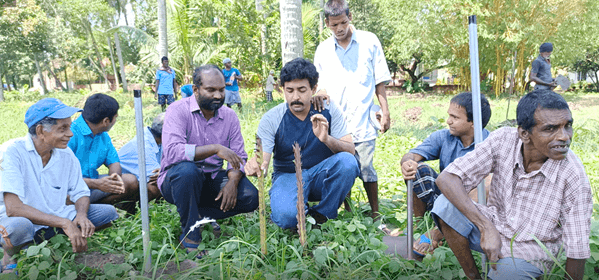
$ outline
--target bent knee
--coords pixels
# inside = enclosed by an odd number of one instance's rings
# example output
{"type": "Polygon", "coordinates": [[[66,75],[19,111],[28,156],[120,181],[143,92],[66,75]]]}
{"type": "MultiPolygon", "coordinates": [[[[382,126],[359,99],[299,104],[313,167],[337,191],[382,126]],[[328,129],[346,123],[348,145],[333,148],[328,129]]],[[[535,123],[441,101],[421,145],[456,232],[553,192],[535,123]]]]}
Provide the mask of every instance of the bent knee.
{"type": "Polygon", "coordinates": [[[297,212],[295,207],[291,208],[291,207],[287,209],[276,209],[278,210],[272,209],[272,211],[271,218],[276,225],[284,229],[292,228],[297,227],[297,212]]]}
{"type": "Polygon", "coordinates": [[[359,168],[358,163],[354,155],[351,154],[347,152],[341,152],[337,154],[336,153],[337,160],[337,164],[341,164],[341,169],[346,170],[349,174],[353,174],[353,173],[357,174],[354,176],[357,176],[359,172],[359,168]]]}

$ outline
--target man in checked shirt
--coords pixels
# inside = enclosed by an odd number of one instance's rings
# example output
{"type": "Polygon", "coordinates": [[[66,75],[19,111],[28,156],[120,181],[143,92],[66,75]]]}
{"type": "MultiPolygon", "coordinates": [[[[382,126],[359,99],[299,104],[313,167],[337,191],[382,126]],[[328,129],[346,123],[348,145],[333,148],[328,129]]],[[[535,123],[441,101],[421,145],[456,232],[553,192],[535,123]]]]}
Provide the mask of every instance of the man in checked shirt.
{"type": "Polygon", "coordinates": [[[474,261],[471,249],[485,253],[492,267],[487,276],[491,279],[532,279],[551,272],[554,259],[563,248],[567,258],[565,269],[567,279],[583,279],[586,258],[590,257],[589,237],[592,202],[590,184],[580,159],[568,149],[573,134],[572,125],[572,115],[564,98],[550,90],[535,90],[522,97],[517,107],[518,128],[501,128],[492,133],[471,152],[453,162],[437,178],[436,182],[443,195],[436,200],[432,212],[434,218],[469,279],[480,279],[481,275],[474,261]],[[489,174],[493,174],[487,206],[480,205],[469,199],[467,193],[489,174]],[[547,252],[539,244],[546,246],[547,252]]]}

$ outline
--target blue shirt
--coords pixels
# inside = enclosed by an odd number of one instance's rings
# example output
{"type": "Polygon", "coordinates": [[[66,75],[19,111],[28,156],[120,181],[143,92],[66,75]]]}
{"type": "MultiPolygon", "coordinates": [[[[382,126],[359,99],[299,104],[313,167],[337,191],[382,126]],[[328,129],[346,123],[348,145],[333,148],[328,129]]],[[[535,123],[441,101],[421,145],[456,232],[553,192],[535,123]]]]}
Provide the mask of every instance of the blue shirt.
{"type": "Polygon", "coordinates": [[[106,131],[94,136],[91,130],[81,115],[71,124],[71,129],[74,135],[71,138],[68,145],[79,160],[81,167],[83,177],[86,178],[97,179],[99,176],[97,169],[103,164],[108,166],[119,161],[118,153],[112,143],[110,137],[106,131]]]}
{"type": "Polygon", "coordinates": [[[168,72],[163,70],[157,70],[156,75],[156,80],[159,80],[159,86],[156,92],[160,95],[173,95],[174,93],[173,81],[175,80],[175,70],[171,68],[171,73],[168,72]]]}
{"type": "MultiPolygon", "coordinates": [[[[135,175],[139,182],[139,165],[138,160],[139,156],[137,146],[137,136],[136,136],[121,148],[118,153],[122,170],[123,173],[127,173],[135,175]]],[[[153,170],[160,168],[160,161],[162,153],[161,145],[157,144],[153,134],[151,132],[149,127],[144,129],[144,145],[146,161],[146,173],[147,177],[151,176],[153,170]]]]}
{"type": "Polygon", "coordinates": [[[274,172],[295,173],[294,157],[292,145],[296,142],[300,145],[301,149],[302,163],[302,169],[308,169],[333,155],[332,151],[314,135],[312,128],[311,116],[315,114],[322,114],[329,121],[329,135],[337,139],[339,139],[349,134],[341,111],[332,103],[329,105],[320,113],[312,107],[308,115],[303,121],[298,119],[288,108],[288,103],[282,103],[267,112],[262,118],[259,124],[257,134],[262,141],[263,151],[269,153],[274,153],[273,158],[273,168],[274,172]]]}
{"type": "MultiPolygon", "coordinates": [[[[467,147],[463,147],[460,137],[453,136],[448,129],[444,129],[435,132],[425,139],[424,142],[414,149],[410,150],[410,153],[421,155],[427,161],[439,159],[440,173],[451,163],[456,159],[464,155],[473,150],[475,146],[474,142],[467,147]]],[[[483,128],[483,141],[489,135],[489,131],[483,128]]]]}
{"type": "MultiPolygon", "coordinates": [[[[225,78],[225,83],[229,82],[231,77],[234,72],[236,76],[241,76],[239,69],[233,68],[229,69],[231,70],[223,69],[223,74],[225,78]]],[[[228,85],[227,84],[225,89],[231,91],[239,91],[238,82],[237,84],[237,79],[234,79],[234,80],[231,86],[228,85]]]]}
{"type": "Polygon", "coordinates": [[[181,87],[181,92],[182,98],[185,98],[190,96],[193,95],[193,89],[192,84],[188,84],[181,87]]]}
{"type": "MultiPolygon", "coordinates": [[[[45,213],[72,220],[76,217],[76,210],[74,205],[66,205],[67,195],[70,196],[70,201],[75,202],[85,196],[89,196],[90,192],[82,177],[79,162],[73,153],[69,148],[63,149],[54,148],[47,164],[43,166],[41,157],[36,150],[30,135],[24,137],[11,140],[0,146],[0,202],[0,219],[7,217],[4,199],[4,193],[12,193],[18,196],[23,203],[45,213]]],[[[47,226],[34,224],[34,232],[47,226]]]]}

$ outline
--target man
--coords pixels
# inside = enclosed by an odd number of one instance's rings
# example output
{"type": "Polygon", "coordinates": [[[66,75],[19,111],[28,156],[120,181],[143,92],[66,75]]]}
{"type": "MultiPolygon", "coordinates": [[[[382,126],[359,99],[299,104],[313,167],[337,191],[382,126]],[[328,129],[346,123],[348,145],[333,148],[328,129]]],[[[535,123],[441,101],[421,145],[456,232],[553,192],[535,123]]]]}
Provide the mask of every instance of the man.
{"type": "Polygon", "coordinates": [[[540,45],[540,53],[538,57],[532,62],[532,67],[529,79],[535,82],[534,90],[541,89],[546,89],[553,90],[557,85],[556,81],[552,78],[550,57],[553,50],[553,46],[552,43],[547,42],[540,45]]]}
{"type": "Polygon", "coordinates": [[[272,93],[274,90],[275,82],[276,84],[274,77],[274,70],[270,70],[268,77],[267,77],[265,90],[266,92],[267,102],[273,102],[272,93]]]}
{"type": "Polygon", "coordinates": [[[279,104],[264,115],[259,125],[257,135],[262,140],[264,162],[259,167],[255,157],[246,164],[247,175],[258,176],[267,169],[272,155],[274,160],[270,197],[273,222],[282,228],[294,228],[297,224],[297,185],[292,144],[297,143],[301,146],[302,179],[304,184],[304,200],[306,206],[309,201],[321,201],[318,205],[305,209],[319,224],[337,217],[337,210],[350,190],[359,171],[357,163],[353,155],[355,149],[340,110],[332,103],[319,113],[311,105],[311,99],[316,90],[319,75],[313,64],[303,58],[297,58],[286,64],[281,71],[280,80],[284,91],[286,103],[279,104]]]}
{"type": "Polygon", "coordinates": [[[367,194],[373,217],[378,216],[378,177],[373,165],[377,127],[384,133],[390,128],[390,116],[386,96],[385,86],[391,79],[381,44],[376,36],[370,32],[351,29],[350,24],[352,17],[347,4],[344,0],[330,0],[325,5],[324,9],[326,26],[332,31],[333,35],[318,46],[315,55],[315,65],[320,75],[319,94],[324,95],[328,94],[343,112],[348,129],[355,144],[356,155],[360,168],[360,176],[367,194]],[[373,99],[376,94],[382,110],[382,117],[379,124],[376,117],[372,118],[370,112],[374,107],[373,99]]]}
{"type": "Polygon", "coordinates": [[[158,99],[158,102],[161,106],[163,112],[164,112],[167,104],[169,105],[174,102],[176,98],[177,86],[176,79],[175,70],[169,67],[169,60],[165,55],[161,60],[162,66],[157,70],[156,74],[155,95],[158,99]]]}
{"type": "MultiPolygon", "coordinates": [[[[453,161],[473,150],[475,146],[472,101],[472,92],[463,92],[452,98],[449,105],[447,123],[450,129],[445,129],[434,132],[417,147],[411,150],[403,156],[401,161],[403,180],[415,180],[413,186],[413,202],[414,215],[418,217],[424,216],[425,212],[431,210],[436,199],[441,193],[435,183],[438,174],[424,162],[438,159],[441,172],[453,161]]],[[[414,252],[418,255],[423,256],[428,253],[432,253],[438,246],[443,236],[438,229],[434,229],[429,232],[421,235],[419,240],[414,245],[414,252]]],[[[488,101],[485,96],[481,93],[481,106],[482,128],[486,127],[491,116],[491,109],[488,101]]],[[[477,200],[476,189],[473,189],[470,197],[477,200]]],[[[483,129],[483,140],[489,135],[489,130],[483,129]]]]}
{"type": "Polygon", "coordinates": [[[223,60],[224,68],[222,71],[223,75],[224,75],[226,87],[225,92],[225,101],[226,105],[230,108],[233,104],[237,103],[240,111],[242,110],[242,106],[241,99],[239,91],[238,81],[244,80],[239,70],[235,68],[232,68],[232,63],[230,58],[226,58],[223,60]]]}
{"type": "Polygon", "coordinates": [[[130,174],[123,175],[124,179],[122,177],[122,170],[117,152],[107,132],[113,127],[116,122],[118,115],[119,104],[113,97],[99,93],[91,96],[86,100],[82,114],[72,123],[71,128],[74,135],[70,140],[68,145],[80,162],[83,178],[85,182],[91,191],[90,198],[90,203],[113,204],[124,202],[118,206],[130,214],[135,213],[135,200],[139,200],[138,185],[134,184],[136,178],[130,174]],[[108,175],[100,176],[97,170],[102,164],[109,168],[108,175]]]}
{"type": "Polygon", "coordinates": [[[471,152],[457,159],[440,174],[436,182],[443,195],[436,200],[432,212],[436,222],[461,265],[467,277],[480,280],[480,274],[475,264],[470,248],[485,253],[492,267],[487,276],[491,279],[534,279],[551,272],[554,259],[560,260],[559,252],[565,249],[566,262],[565,269],[570,279],[583,279],[585,261],[590,255],[589,238],[592,209],[593,205],[589,181],[579,158],[568,148],[572,138],[572,115],[564,98],[549,90],[538,90],[529,93],[522,98],[517,107],[518,128],[501,128],[492,133],[471,152]],[[489,173],[493,174],[487,206],[474,203],[466,195],[489,173]]]}
{"type": "MultiPolygon", "coordinates": [[[[225,95],[225,80],[221,69],[214,65],[206,65],[195,69],[193,80],[194,97],[183,99],[174,103],[167,109],[162,136],[163,150],[160,174],[158,178],[158,185],[165,200],[170,203],[175,204],[180,215],[182,233],[180,237],[181,244],[189,251],[196,250],[202,238],[199,230],[195,230],[194,224],[202,217],[216,219],[222,219],[242,213],[253,212],[258,206],[258,191],[244,175],[244,162],[247,158],[238,118],[233,110],[223,106],[225,95]],[[223,159],[228,162],[227,170],[223,170],[223,159]]],[[[203,250],[197,253],[198,258],[204,256],[207,252],[203,250]]]]}
{"type": "MultiPolygon", "coordinates": [[[[157,180],[160,168],[160,162],[162,154],[162,132],[165,113],[160,113],[155,117],[151,126],[144,129],[144,135],[145,159],[147,181],[148,201],[161,196],[157,186],[157,180]]],[[[132,179],[132,182],[126,182],[124,183],[139,185],[140,170],[138,161],[139,157],[137,142],[137,136],[136,136],[121,148],[118,153],[123,174],[133,174],[134,176],[124,176],[123,180],[132,179]]]]}
{"type": "Polygon", "coordinates": [[[70,128],[72,115],[82,110],[67,106],[57,99],[47,98],[39,101],[30,107],[25,114],[25,123],[30,131],[27,136],[11,140],[0,147],[0,226],[3,238],[0,242],[3,248],[2,269],[4,273],[13,272],[17,265],[12,257],[19,252],[22,247],[32,242],[40,242],[53,236],[57,233],[66,234],[69,238],[75,253],[87,250],[87,238],[93,235],[94,231],[107,226],[119,216],[113,206],[100,204],[89,205],[89,190],[82,178],[79,162],[67,145],[68,141],[73,135],[70,128]],[[66,205],[67,195],[75,205],[66,205]]]}

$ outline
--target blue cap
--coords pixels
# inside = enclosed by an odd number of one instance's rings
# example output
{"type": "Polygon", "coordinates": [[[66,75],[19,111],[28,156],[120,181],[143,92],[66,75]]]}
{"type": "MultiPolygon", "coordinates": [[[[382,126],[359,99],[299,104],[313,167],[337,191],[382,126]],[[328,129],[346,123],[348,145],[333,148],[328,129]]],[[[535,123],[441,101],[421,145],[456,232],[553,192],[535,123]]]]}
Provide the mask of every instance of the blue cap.
{"type": "Polygon", "coordinates": [[[81,112],[83,110],[81,109],[67,106],[59,100],[54,98],[46,98],[40,100],[29,108],[26,112],[24,122],[29,128],[40,121],[46,117],[50,117],[56,119],[63,119],[71,116],[77,112],[81,112]]]}
{"type": "Polygon", "coordinates": [[[223,64],[225,64],[231,62],[231,59],[230,58],[226,58],[223,60],[223,64]]]}

